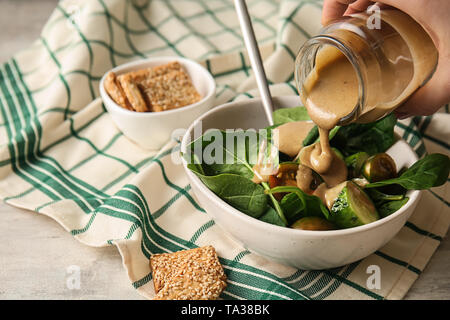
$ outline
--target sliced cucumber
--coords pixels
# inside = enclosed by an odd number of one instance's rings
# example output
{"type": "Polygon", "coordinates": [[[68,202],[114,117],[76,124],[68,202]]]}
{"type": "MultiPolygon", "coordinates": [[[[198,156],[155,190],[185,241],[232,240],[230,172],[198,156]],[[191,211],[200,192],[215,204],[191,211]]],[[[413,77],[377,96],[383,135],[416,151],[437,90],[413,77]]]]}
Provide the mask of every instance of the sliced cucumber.
{"type": "Polygon", "coordinates": [[[372,201],[366,193],[359,187],[355,183],[348,181],[331,208],[330,220],[336,224],[340,228],[350,228],[370,223],[379,219],[379,215],[372,201]]]}

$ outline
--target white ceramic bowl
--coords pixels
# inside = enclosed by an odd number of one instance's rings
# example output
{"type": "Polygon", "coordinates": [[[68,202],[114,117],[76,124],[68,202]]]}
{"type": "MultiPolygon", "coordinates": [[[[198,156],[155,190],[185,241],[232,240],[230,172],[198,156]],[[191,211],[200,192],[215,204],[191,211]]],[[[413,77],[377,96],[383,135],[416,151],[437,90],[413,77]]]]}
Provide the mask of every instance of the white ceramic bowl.
{"type": "MultiPolygon", "coordinates": [[[[332,268],[345,265],[361,259],[376,251],[393,238],[402,227],[410,216],[417,205],[421,192],[417,191],[408,192],[409,201],[401,209],[387,217],[366,225],[348,229],[328,231],[315,231],[299,230],[282,227],[263,222],[249,216],[237,210],[222,200],[206,187],[196,175],[187,168],[187,163],[183,159],[183,166],[196,196],[201,205],[224,230],[250,250],[282,263],[303,269],[316,270],[332,268]]],[[[252,99],[227,104],[217,107],[203,115],[198,121],[202,121],[202,131],[212,128],[225,129],[229,128],[256,129],[263,128],[268,125],[260,99],[252,99]]],[[[398,167],[409,166],[417,161],[417,156],[405,141],[399,140],[387,151],[395,160],[398,167]]],[[[300,105],[299,96],[274,97],[275,107],[292,107],[300,105]]],[[[181,150],[185,150],[193,136],[194,122],[188,130],[182,141],[181,150]]]]}
{"type": "Polygon", "coordinates": [[[183,128],[185,129],[196,119],[211,108],[214,103],[216,86],[213,78],[209,72],[199,64],[191,60],[178,57],[153,57],[147,59],[136,61],[130,63],[124,64],[110,70],[119,75],[123,73],[140,69],[166,64],[173,61],[177,61],[183,66],[190,77],[194,86],[201,95],[203,99],[198,102],[181,108],[159,112],[136,112],[127,110],[121,107],[114,102],[107,93],[104,87],[104,80],[109,71],[103,76],[100,82],[100,93],[105,106],[118,128],[130,139],[142,147],[148,149],[159,149],[170,139],[174,130],[183,128]]]}

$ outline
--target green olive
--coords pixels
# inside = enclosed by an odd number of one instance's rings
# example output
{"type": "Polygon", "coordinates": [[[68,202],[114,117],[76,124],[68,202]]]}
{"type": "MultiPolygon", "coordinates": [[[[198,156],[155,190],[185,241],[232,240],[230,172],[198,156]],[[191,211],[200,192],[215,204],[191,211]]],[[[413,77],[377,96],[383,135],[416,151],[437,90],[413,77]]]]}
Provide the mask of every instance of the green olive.
{"type": "Polygon", "coordinates": [[[309,216],[311,217],[304,217],[298,220],[291,225],[291,228],[296,229],[305,230],[322,231],[331,230],[335,230],[336,226],[331,222],[322,218],[313,216],[309,216]]]}
{"type": "Polygon", "coordinates": [[[394,161],[388,154],[384,153],[380,153],[375,155],[368,158],[364,164],[363,168],[362,173],[365,178],[371,182],[376,182],[394,178],[398,175],[397,174],[396,165],[394,161]]]}

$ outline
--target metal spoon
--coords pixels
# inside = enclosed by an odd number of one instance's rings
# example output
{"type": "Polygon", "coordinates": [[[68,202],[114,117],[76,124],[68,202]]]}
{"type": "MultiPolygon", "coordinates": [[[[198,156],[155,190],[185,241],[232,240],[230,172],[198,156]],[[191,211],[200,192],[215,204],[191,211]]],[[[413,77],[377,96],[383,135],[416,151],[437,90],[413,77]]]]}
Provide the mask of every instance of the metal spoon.
{"type": "Polygon", "coordinates": [[[264,109],[267,119],[270,125],[273,125],[273,120],[272,113],[274,109],[271,95],[269,89],[263,65],[255,35],[245,0],[235,0],[234,3],[239,20],[245,44],[256,79],[259,91],[261,96],[264,109]]]}

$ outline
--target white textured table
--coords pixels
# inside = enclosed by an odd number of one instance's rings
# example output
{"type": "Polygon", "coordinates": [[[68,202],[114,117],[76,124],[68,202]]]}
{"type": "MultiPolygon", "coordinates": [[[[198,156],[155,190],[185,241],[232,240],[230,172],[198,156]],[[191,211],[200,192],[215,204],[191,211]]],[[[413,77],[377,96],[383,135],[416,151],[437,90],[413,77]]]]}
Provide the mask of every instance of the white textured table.
{"type": "MultiPolygon", "coordinates": [[[[52,219],[29,211],[14,208],[0,203],[0,299],[141,299],[128,280],[118,252],[115,247],[97,248],[88,247],[78,242],[52,219]],[[74,275],[73,268],[80,270],[79,289],[70,285],[74,275]]],[[[56,5],[57,0],[0,0],[0,41],[1,45],[0,56],[0,63],[6,60],[14,53],[28,46],[38,37],[43,25],[56,5]]],[[[408,293],[405,299],[450,299],[450,239],[446,237],[424,271],[408,293]]]]}

